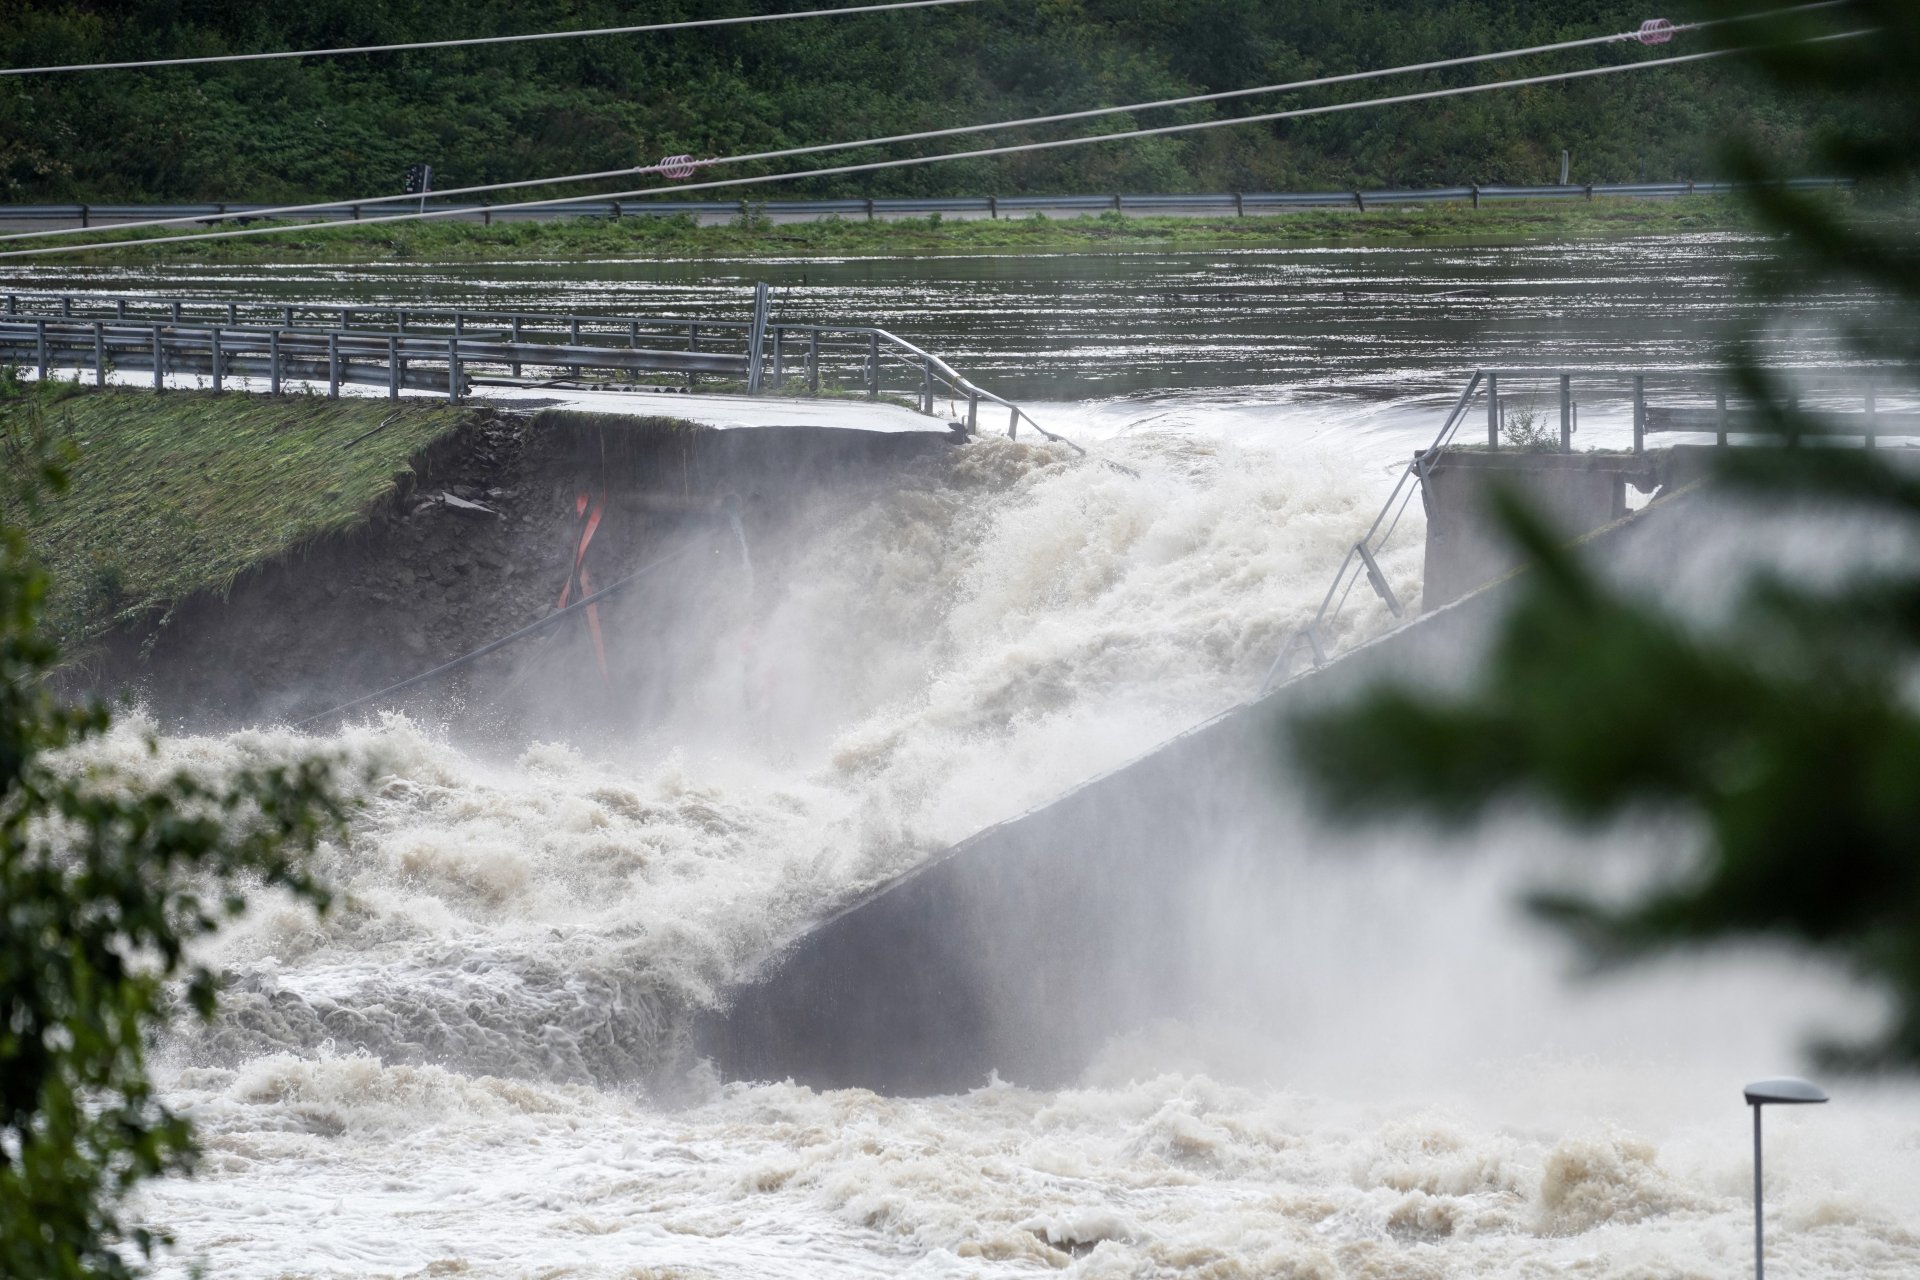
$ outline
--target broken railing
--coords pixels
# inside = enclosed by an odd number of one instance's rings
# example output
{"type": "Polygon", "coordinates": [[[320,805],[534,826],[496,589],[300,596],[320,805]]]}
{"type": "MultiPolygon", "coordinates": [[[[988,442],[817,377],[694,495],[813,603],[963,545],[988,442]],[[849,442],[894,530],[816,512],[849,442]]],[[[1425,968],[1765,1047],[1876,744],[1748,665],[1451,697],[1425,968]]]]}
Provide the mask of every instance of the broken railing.
{"type": "Polygon", "coordinates": [[[196,377],[220,392],[235,378],[278,394],[288,383],[322,386],[334,397],[346,386],[438,392],[454,402],[477,385],[579,385],[584,378],[669,379],[690,389],[741,390],[755,396],[845,394],[903,399],[931,417],[939,399],[951,400],[970,434],[979,430],[984,409],[1006,413],[1007,434],[1017,437],[1023,424],[1047,439],[1078,447],[1041,427],[1024,408],[975,384],[942,358],[876,326],[779,322],[771,317],[768,293],[761,285],[749,320],[356,304],[233,301],[84,294],[7,294],[0,301],[0,363],[30,367],[44,379],[53,370],[73,370],[105,386],[111,373],[147,375],[158,390],[172,377],[196,377]]]}
{"type": "Polygon", "coordinates": [[[1412,456],[1365,535],[1350,546],[1312,619],[1288,635],[1260,687],[1263,694],[1301,653],[1316,667],[1329,657],[1330,632],[1356,586],[1364,580],[1396,620],[1408,612],[1378,563],[1417,491],[1430,516],[1429,474],[1444,450],[1455,446],[1463,426],[1484,408],[1487,450],[1572,453],[1581,423],[1582,396],[1593,397],[1588,433],[1623,451],[1645,453],[1649,436],[1666,435],[1673,443],[1727,446],[1749,439],[1809,442],[1788,432],[1795,427],[1816,432],[1821,444],[1875,446],[1884,438],[1920,436],[1920,396],[1910,381],[1888,366],[1771,367],[1764,371],[1773,395],[1758,398],[1736,371],[1722,366],[1649,368],[1497,368],[1472,371],[1431,444],[1412,456]],[[1795,417],[1791,425],[1781,415],[1783,403],[1795,417]]]}

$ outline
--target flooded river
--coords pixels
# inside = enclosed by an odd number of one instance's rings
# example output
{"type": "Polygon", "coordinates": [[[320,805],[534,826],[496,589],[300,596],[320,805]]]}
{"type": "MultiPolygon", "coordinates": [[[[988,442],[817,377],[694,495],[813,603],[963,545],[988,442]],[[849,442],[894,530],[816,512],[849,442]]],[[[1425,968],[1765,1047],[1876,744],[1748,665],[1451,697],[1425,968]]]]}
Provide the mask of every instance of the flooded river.
{"type": "MultiPolygon", "coordinates": [[[[1477,364],[1696,365],[1737,337],[1795,364],[1835,359],[1826,325],[1857,302],[1837,295],[1785,317],[1743,294],[1740,271],[1764,244],[1704,235],[1589,244],[803,261],[82,269],[30,278],[36,288],[743,317],[748,283],[775,282],[782,319],[877,323],[921,343],[1130,471],[1006,441],[979,441],[934,483],[805,529],[790,581],[761,584],[750,626],[780,639],[781,723],[688,689],[701,734],[620,745],[461,743],[423,722],[374,718],[317,741],[279,728],[165,741],[158,761],[127,731],[99,749],[132,769],[225,770],[325,745],[378,774],[350,840],[322,861],[351,904],[322,922],[270,902],[217,942],[214,958],[234,977],[226,1021],[166,1045],[166,1089],[199,1122],[209,1155],[200,1176],[153,1188],[144,1209],[181,1238],[167,1271],[243,1278],[1031,1276],[1440,1280],[1444,1277],[1737,1277],[1751,1268],[1750,1157],[1740,1083],[1799,1066],[1804,1032],[1870,1028],[1878,1007],[1837,974],[1767,947],[1672,961],[1601,982],[1569,982],[1569,954],[1512,907],[1518,888],[1573,865],[1643,861],[1687,834],[1646,825],[1582,837],[1515,813],[1457,847],[1413,826],[1355,836],[1302,819],[1240,986],[1261,998],[1115,1039],[1074,1088],[1038,1093],[994,1080],[963,1096],[916,1100],[710,1080],[698,1067],[664,1080],[646,1057],[660,1007],[706,999],[769,937],[955,840],[1118,764],[1250,694],[1282,636],[1312,612],[1339,557],[1372,519],[1398,466],[1477,364]]],[[[1920,1275],[1920,1086],[1832,1081],[1835,1105],[1781,1116],[1770,1134],[1773,1271],[1823,1279],[1920,1275]]],[[[1382,563],[1405,597],[1419,594],[1416,529],[1382,563]]],[[[742,645],[717,649],[710,684],[739,688],[742,645]]],[[[1619,437],[1602,403],[1587,441],[1619,437]]],[[[1361,601],[1352,626],[1379,628],[1383,612],[1361,601]]]]}

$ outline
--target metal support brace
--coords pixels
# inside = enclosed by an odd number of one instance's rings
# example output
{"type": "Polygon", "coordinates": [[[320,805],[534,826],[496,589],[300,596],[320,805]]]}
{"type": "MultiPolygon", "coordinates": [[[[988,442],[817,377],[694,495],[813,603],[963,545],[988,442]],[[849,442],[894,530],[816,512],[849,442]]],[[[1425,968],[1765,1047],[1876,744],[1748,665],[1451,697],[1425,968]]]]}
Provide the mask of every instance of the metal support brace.
{"type": "Polygon", "coordinates": [[[1402,606],[1379,568],[1376,561],[1363,540],[1354,544],[1354,549],[1360,557],[1371,586],[1388,607],[1392,615],[1396,618],[1403,616],[1402,606]]]}
{"type": "Polygon", "coordinates": [[[1560,445],[1562,453],[1572,452],[1572,411],[1571,376],[1563,373],[1560,378],[1560,445]]]}
{"type": "Polygon", "coordinates": [[[770,307],[770,295],[768,287],[763,281],[755,284],[755,297],[748,339],[748,395],[760,394],[763,380],[762,369],[767,320],[770,307]]]}

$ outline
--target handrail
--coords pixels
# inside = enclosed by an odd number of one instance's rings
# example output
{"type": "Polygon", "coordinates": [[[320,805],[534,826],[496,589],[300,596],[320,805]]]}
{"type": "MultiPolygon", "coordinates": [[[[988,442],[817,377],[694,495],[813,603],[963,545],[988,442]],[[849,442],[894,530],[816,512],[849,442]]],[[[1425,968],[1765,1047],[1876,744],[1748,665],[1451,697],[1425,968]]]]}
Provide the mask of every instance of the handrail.
{"type": "Polygon", "coordinates": [[[1451,441],[1465,417],[1466,411],[1483,378],[1483,370],[1474,370],[1429,447],[1415,454],[1401,473],[1366,534],[1349,548],[1311,621],[1291,633],[1267,671],[1258,691],[1263,696],[1297,646],[1304,643],[1309,647],[1315,666],[1325,661],[1326,653],[1321,627],[1338,616],[1353,585],[1365,575],[1397,617],[1401,608],[1377,567],[1375,557],[1398,527],[1399,515],[1376,546],[1373,540],[1398,499],[1402,513],[1412,496],[1411,490],[1403,501],[1400,495],[1411,478],[1419,485],[1432,458],[1451,441]],[[1363,571],[1348,582],[1348,571],[1359,559],[1363,571]]]}

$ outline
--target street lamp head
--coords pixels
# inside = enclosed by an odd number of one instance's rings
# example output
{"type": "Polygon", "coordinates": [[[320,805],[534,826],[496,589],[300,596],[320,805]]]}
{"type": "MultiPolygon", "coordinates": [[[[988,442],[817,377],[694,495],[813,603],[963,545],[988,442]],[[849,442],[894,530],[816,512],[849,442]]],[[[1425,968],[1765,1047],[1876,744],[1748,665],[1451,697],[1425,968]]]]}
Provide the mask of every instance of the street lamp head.
{"type": "Polygon", "coordinates": [[[1756,1081],[1745,1086],[1744,1095],[1747,1103],[1754,1106],[1777,1104],[1811,1104],[1824,1103],[1829,1100],[1827,1094],[1816,1085],[1800,1078],[1785,1077],[1756,1081]]]}

